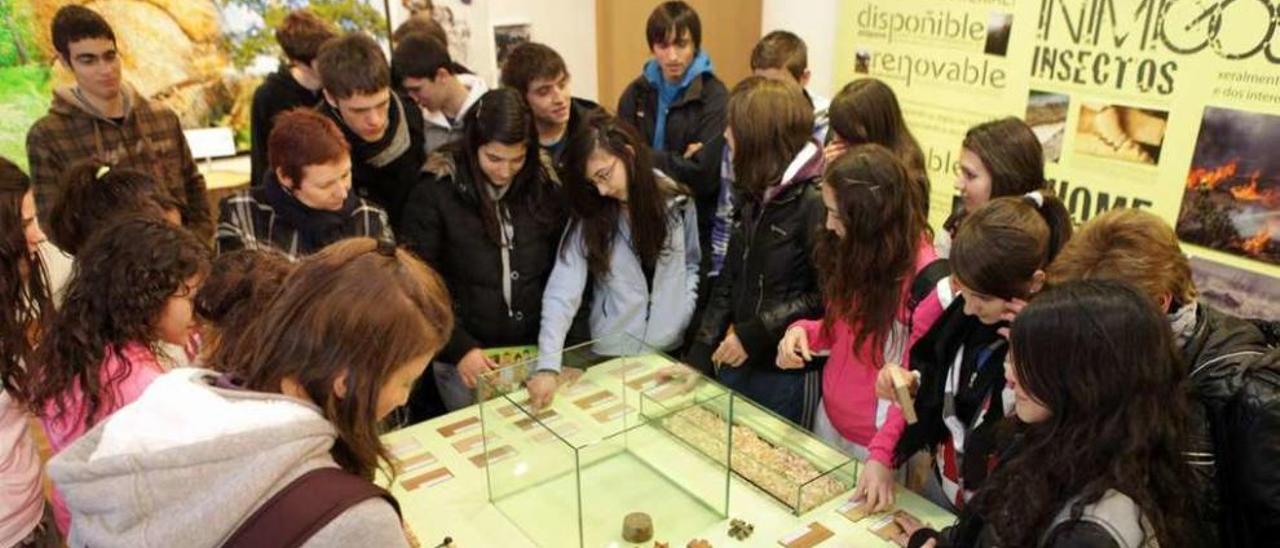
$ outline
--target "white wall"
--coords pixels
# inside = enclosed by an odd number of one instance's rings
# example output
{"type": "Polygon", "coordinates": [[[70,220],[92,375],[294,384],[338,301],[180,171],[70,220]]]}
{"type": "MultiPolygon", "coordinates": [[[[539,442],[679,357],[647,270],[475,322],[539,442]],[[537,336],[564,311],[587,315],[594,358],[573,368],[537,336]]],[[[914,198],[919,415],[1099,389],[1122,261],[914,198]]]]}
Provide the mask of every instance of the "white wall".
{"type": "Polygon", "coordinates": [[[572,76],[573,95],[595,101],[598,96],[598,84],[595,0],[488,0],[488,12],[492,25],[526,22],[532,24],[532,39],[547,45],[561,54],[572,76]]]}
{"type": "Polygon", "coordinates": [[[835,58],[836,31],[840,0],[762,0],[762,35],[774,30],[788,30],[795,33],[805,41],[808,49],[808,65],[812,75],[808,88],[812,91],[830,98],[842,83],[832,81],[835,58]]]}

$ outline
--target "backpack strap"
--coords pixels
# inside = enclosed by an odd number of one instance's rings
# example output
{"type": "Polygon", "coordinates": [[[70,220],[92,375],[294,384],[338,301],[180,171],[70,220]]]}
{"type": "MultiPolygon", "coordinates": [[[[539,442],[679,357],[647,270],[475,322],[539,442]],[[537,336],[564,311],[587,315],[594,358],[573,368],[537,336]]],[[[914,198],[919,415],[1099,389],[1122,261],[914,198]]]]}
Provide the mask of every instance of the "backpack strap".
{"type": "Polygon", "coordinates": [[[257,509],[223,544],[223,548],[251,548],[266,547],[295,548],[301,546],[336,517],[355,505],[372,498],[380,497],[387,500],[399,515],[400,509],[397,502],[389,492],[355,475],[336,467],[324,467],[309,471],[296,478],[257,509]]]}
{"type": "Polygon", "coordinates": [[[946,278],[951,273],[948,260],[944,258],[939,258],[930,263],[917,273],[911,285],[907,309],[913,312],[928,296],[942,279],[946,278]]]}

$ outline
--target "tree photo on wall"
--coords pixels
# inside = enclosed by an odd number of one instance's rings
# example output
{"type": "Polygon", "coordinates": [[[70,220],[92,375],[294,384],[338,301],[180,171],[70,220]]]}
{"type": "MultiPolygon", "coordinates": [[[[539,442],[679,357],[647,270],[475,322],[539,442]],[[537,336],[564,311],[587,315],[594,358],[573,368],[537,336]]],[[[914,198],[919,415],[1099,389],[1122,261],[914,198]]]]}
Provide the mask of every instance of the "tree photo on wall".
{"type": "Polygon", "coordinates": [[[30,124],[47,110],[50,91],[50,77],[49,60],[37,42],[31,2],[27,0],[0,0],[0,155],[10,159],[25,168],[27,161],[25,150],[25,133],[30,124]]]}

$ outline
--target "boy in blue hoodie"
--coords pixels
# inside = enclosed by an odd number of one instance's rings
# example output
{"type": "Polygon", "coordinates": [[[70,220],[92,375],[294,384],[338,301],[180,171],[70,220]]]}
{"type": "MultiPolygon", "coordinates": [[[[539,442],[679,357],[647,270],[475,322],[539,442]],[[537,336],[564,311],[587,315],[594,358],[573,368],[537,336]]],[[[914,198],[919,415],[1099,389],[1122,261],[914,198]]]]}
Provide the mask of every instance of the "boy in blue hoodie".
{"type": "MultiPolygon", "coordinates": [[[[655,167],[692,190],[697,208],[700,240],[705,248],[708,242],[719,186],[718,168],[723,147],[723,134],[726,126],[725,111],[728,95],[727,87],[714,75],[710,58],[701,48],[701,24],[697,14],[685,1],[667,1],[654,9],[647,21],[646,36],[653,58],[646,62],[642,74],[624,89],[617,108],[618,116],[636,128],[653,147],[655,167]]],[[[704,248],[703,257],[709,257],[704,248]]]]}

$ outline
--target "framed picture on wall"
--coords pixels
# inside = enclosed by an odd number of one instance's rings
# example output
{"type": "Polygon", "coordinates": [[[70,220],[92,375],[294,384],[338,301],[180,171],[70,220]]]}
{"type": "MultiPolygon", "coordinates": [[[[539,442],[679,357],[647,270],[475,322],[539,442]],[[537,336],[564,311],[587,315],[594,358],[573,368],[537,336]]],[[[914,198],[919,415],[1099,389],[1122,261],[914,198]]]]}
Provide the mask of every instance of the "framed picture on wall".
{"type": "Polygon", "coordinates": [[[498,23],[493,26],[496,62],[496,67],[500,72],[508,54],[518,46],[532,40],[532,25],[527,22],[498,23]]]}

